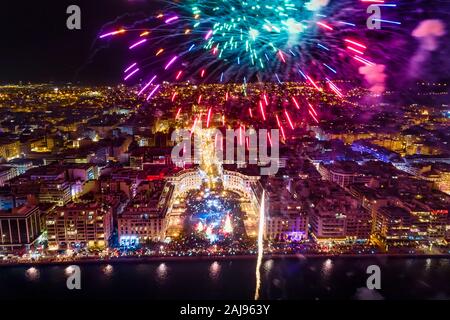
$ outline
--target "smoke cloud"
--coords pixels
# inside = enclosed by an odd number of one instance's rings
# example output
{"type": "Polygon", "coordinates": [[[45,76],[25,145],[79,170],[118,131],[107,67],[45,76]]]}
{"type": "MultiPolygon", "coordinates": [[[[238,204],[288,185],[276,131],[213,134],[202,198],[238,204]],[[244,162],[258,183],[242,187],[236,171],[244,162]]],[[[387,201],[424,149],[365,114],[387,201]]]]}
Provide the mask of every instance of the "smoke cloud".
{"type": "Polygon", "coordinates": [[[305,4],[306,9],[312,11],[317,11],[324,7],[325,7],[329,4],[330,0],[311,0],[311,1],[305,4]]]}
{"type": "Polygon", "coordinates": [[[436,51],[439,47],[439,38],[446,34],[446,30],[445,25],[441,20],[435,19],[429,20],[424,20],[413,30],[412,35],[415,38],[420,42],[419,47],[415,54],[410,61],[409,75],[412,77],[420,77],[423,64],[430,58],[432,52],[436,51]]]}
{"type": "Polygon", "coordinates": [[[373,93],[380,94],[384,92],[386,88],[386,82],[387,76],[385,72],[387,66],[380,64],[365,66],[359,68],[359,73],[364,76],[366,82],[370,85],[370,89],[373,93]]]}

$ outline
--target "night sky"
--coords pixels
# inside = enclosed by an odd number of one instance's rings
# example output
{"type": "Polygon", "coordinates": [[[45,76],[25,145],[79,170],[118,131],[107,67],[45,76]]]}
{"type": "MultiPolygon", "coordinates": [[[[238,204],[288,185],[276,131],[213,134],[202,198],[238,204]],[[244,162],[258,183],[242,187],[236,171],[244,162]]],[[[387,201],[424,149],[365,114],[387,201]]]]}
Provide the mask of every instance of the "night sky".
{"type": "MultiPolygon", "coordinates": [[[[0,34],[2,41],[2,47],[0,51],[0,83],[37,82],[49,82],[62,83],[69,82],[85,84],[114,84],[120,82],[124,64],[127,60],[128,49],[121,42],[112,42],[102,46],[99,42],[95,40],[104,25],[125,14],[129,14],[129,19],[142,18],[155,12],[161,5],[155,0],[45,0],[36,1],[8,0],[1,3],[0,16],[0,34]],[[66,29],[67,7],[73,4],[80,5],[82,12],[82,30],[70,30],[66,29]]],[[[444,21],[450,21],[450,5],[448,0],[395,0],[391,1],[405,4],[397,9],[405,12],[402,18],[403,36],[408,36],[421,20],[438,18],[444,21]]],[[[440,41],[442,47],[431,55],[423,76],[427,80],[448,80],[450,76],[450,26],[447,25],[447,34],[440,41]]],[[[411,38],[408,42],[407,51],[414,52],[416,45],[415,40],[411,38]]],[[[394,48],[386,48],[386,52],[394,54],[392,60],[399,60],[394,48]]],[[[396,67],[389,69],[401,75],[406,71],[396,67]]],[[[396,83],[396,75],[390,74],[391,82],[396,83]]],[[[407,67],[407,59],[402,52],[400,58],[404,60],[407,67]]]]}
{"type": "Polygon", "coordinates": [[[151,12],[150,7],[146,1],[132,0],[64,0],[16,1],[8,0],[2,2],[0,13],[0,34],[2,41],[2,47],[0,51],[0,83],[16,83],[20,81],[40,82],[45,81],[64,82],[71,81],[87,83],[118,83],[121,71],[121,57],[127,52],[120,43],[105,50],[100,50],[95,56],[94,42],[103,25],[108,22],[125,13],[140,13],[151,12]],[[82,12],[82,30],[67,30],[66,25],[67,16],[66,11],[68,6],[74,4],[79,5],[82,12]],[[94,58],[90,59],[92,54],[94,58]]]}

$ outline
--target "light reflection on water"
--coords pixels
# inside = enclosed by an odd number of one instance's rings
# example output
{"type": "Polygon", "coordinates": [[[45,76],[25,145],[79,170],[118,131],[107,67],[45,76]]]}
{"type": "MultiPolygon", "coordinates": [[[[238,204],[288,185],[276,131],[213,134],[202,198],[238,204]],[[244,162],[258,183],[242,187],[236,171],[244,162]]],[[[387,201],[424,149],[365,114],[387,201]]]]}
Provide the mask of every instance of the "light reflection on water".
{"type": "Polygon", "coordinates": [[[107,265],[103,268],[103,272],[106,276],[111,277],[114,271],[114,270],[113,266],[108,264],[109,265],[107,265]]]}
{"type": "Polygon", "coordinates": [[[450,262],[450,260],[448,259],[440,259],[439,262],[439,266],[442,267],[443,267],[447,268],[449,266],[450,262]]]}
{"type": "Polygon", "coordinates": [[[426,260],[426,267],[425,265],[426,271],[429,271],[431,267],[431,260],[432,259],[428,258],[426,260]]]}
{"type": "MultiPolygon", "coordinates": [[[[423,299],[450,298],[450,259],[402,259],[398,258],[350,259],[335,257],[329,259],[324,258],[310,259],[264,259],[261,264],[260,289],[261,298],[266,299],[302,298],[309,299],[313,298],[324,299],[333,298],[352,299],[359,296],[358,290],[365,287],[367,278],[366,269],[369,265],[378,265],[382,266],[383,286],[382,296],[386,299],[417,298],[423,299]]],[[[211,298],[211,287],[216,288],[215,298],[229,297],[231,292],[233,296],[244,299],[250,299],[254,297],[255,284],[254,280],[255,260],[243,260],[191,261],[158,263],[118,264],[81,265],[82,278],[90,280],[89,286],[102,289],[102,295],[113,297],[124,290],[131,291],[137,298],[143,295],[169,299],[175,296],[181,298],[195,297],[204,298],[211,298]],[[104,280],[111,284],[106,287],[104,280]]],[[[60,289],[65,287],[67,275],[73,275],[74,267],[60,266],[8,267],[0,269],[0,297],[17,298],[23,295],[33,297],[37,286],[47,298],[65,297],[60,289]],[[15,293],[7,289],[15,287],[15,293]]],[[[99,293],[97,289],[90,292],[87,288],[86,295],[94,296],[99,293]]],[[[367,299],[374,296],[360,296],[367,299]]]]}
{"type": "Polygon", "coordinates": [[[216,281],[220,278],[221,270],[221,265],[216,261],[215,261],[210,265],[209,270],[209,274],[211,279],[215,281],[216,281]]]}
{"type": "Polygon", "coordinates": [[[158,282],[163,283],[168,279],[168,268],[166,264],[165,263],[161,263],[156,270],[156,277],[158,281],[158,282]]]}
{"type": "Polygon", "coordinates": [[[408,259],[405,261],[406,265],[409,269],[410,266],[411,268],[413,264],[413,259],[409,259],[411,258],[408,259]]]}
{"type": "Polygon", "coordinates": [[[66,276],[71,276],[75,270],[76,269],[72,266],[69,266],[65,268],[65,272],[66,276]]]}
{"type": "Polygon", "coordinates": [[[334,265],[332,260],[331,259],[326,259],[322,265],[321,271],[322,275],[325,280],[329,278],[333,270],[333,265],[334,265]]]}
{"type": "Polygon", "coordinates": [[[30,268],[26,270],[25,274],[28,280],[33,281],[39,280],[40,274],[39,270],[33,267],[30,267],[30,268]]]}
{"type": "Polygon", "coordinates": [[[274,264],[274,260],[272,259],[270,259],[266,261],[263,266],[263,269],[267,276],[268,273],[269,274],[272,269],[274,264]]]}

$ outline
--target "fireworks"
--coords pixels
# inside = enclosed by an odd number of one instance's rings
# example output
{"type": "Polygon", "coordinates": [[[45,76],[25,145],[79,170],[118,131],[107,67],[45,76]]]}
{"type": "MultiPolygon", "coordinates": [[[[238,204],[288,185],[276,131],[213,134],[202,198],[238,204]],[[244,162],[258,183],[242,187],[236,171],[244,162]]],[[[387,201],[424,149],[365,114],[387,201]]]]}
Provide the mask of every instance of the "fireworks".
{"type": "MultiPolygon", "coordinates": [[[[195,231],[196,231],[198,235],[202,235],[212,243],[217,242],[215,241],[219,240],[219,235],[216,231],[217,227],[217,223],[214,222],[208,225],[203,223],[202,221],[199,221],[195,227],[195,231]]],[[[231,215],[227,214],[223,223],[222,230],[222,235],[227,236],[232,235],[233,231],[232,221],[231,220],[231,215]]]]}
{"type": "Polygon", "coordinates": [[[200,238],[205,239],[212,243],[219,242],[239,236],[239,232],[234,232],[237,224],[240,219],[240,210],[237,195],[230,193],[210,193],[210,191],[203,191],[198,198],[194,200],[188,200],[190,213],[190,220],[192,224],[192,231],[200,238]]]}
{"type": "MultiPolygon", "coordinates": [[[[124,68],[124,80],[128,83],[141,80],[139,95],[145,95],[149,101],[157,92],[162,81],[179,82],[188,80],[192,83],[215,82],[227,82],[242,83],[245,91],[248,82],[303,82],[321,94],[331,94],[341,99],[345,98],[345,88],[338,87],[336,80],[360,78],[360,67],[376,67],[378,63],[371,55],[380,52],[379,45],[373,46],[367,38],[367,7],[375,1],[353,0],[251,0],[192,0],[182,2],[168,1],[163,12],[140,21],[135,21],[130,28],[121,26],[114,30],[110,30],[99,36],[102,40],[119,37],[127,38],[130,54],[141,57],[124,68]]],[[[263,101],[259,101],[259,110],[264,121],[270,116],[266,112],[269,103],[265,94],[263,101]]],[[[295,119],[282,109],[278,116],[286,119],[290,129],[295,128],[295,119]]],[[[311,106],[307,112],[315,122],[319,122],[319,113],[311,106]]],[[[292,96],[293,107],[301,109],[298,100],[292,96]]],[[[397,5],[384,3],[383,7],[392,8],[397,5]]],[[[379,20],[385,24],[392,20],[379,20]]],[[[387,23],[393,27],[400,23],[387,23]]],[[[250,117],[254,118],[253,112],[249,109],[250,117]]],[[[212,115],[208,111],[208,120],[212,115]]]]}
{"type": "Polygon", "coordinates": [[[258,300],[260,296],[261,280],[261,268],[262,260],[264,253],[264,239],[265,221],[266,217],[265,198],[265,191],[263,191],[261,199],[261,203],[259,215],[259,223],[257,243],[258,248],[258,252],[256,270],[256,287],[254,299],[258,300]]]}
{"type": "Polygon", "coordinates": [[[200,221],[197,225],[196,230],[198,233],[202,233],[203,232],[205,228],[202,222],[200,221]]]}
{"type": "Polygon", "coordinates": [[[245,83],[252,80],[265,81],[293,81],[306,80],[315,88],[320,89],[315,79],[348,74],[348,59],[366,64],[371,62],[362,56],[369,48],[365,41],[363,34],[367,19],[366,10],[368,5],[365,1],[351,0],[332,1],[324,0],[275,0],[268,2],[264,0],[197,0],[180,3],[173,1],[168,2],[164,13],[151,18],[135,22],[132,28],[122,27],[115,31],[110,31],[100,35],[101,39],[120,36],[127,34],[135,37],[130,40],[129,50],[134,51],[150,48],[158,59],[146,59],[145,66],[164,65],[164,71],[169,71],[174,64],[179,68],[174,75],[163,72],[168,80],[182,80],[182,73],[193,80],[219,82],[232,81],[245,83]]]}
{"type": "Polygon", "coordinates": [[[233,231],[232,223],[231,222],[231,218],[229,214],[227,214],[226,217],[223,228],[223,233],[226,234],[231,234],[233,231]]]}

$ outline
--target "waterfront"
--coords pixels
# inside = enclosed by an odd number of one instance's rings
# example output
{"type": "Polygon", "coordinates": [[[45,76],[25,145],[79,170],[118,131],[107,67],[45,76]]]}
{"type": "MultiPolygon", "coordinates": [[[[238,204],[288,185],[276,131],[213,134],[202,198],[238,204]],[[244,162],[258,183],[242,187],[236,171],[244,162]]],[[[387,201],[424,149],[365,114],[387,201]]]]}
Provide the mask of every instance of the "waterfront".
{"type": "MultiPolygon", "coordinates": [[[[253,299],[256,285],[256,258],[244,258],[242,259],[180,260],[161,262],[144,262],[134,261],[110,263],[86,263],[80,265],[81,271],[82,291],[70,291],[66,289],[66,265],[40,265],[33,268],[28,266],[0,267],[0,299],[131,299],[253,299]]],[[[391,257],[361,258],[357,257],[333,258],[318,258],[290,257],[264,260],[261,271],[261,299],[389,299],[450,299],[450,259],[442,258],[409,258],[391,257]],[[381,291],[368,291],[365,287],[367,277],[366,270],[368,265],[380,265],[382,276],[381,291]]]]}

